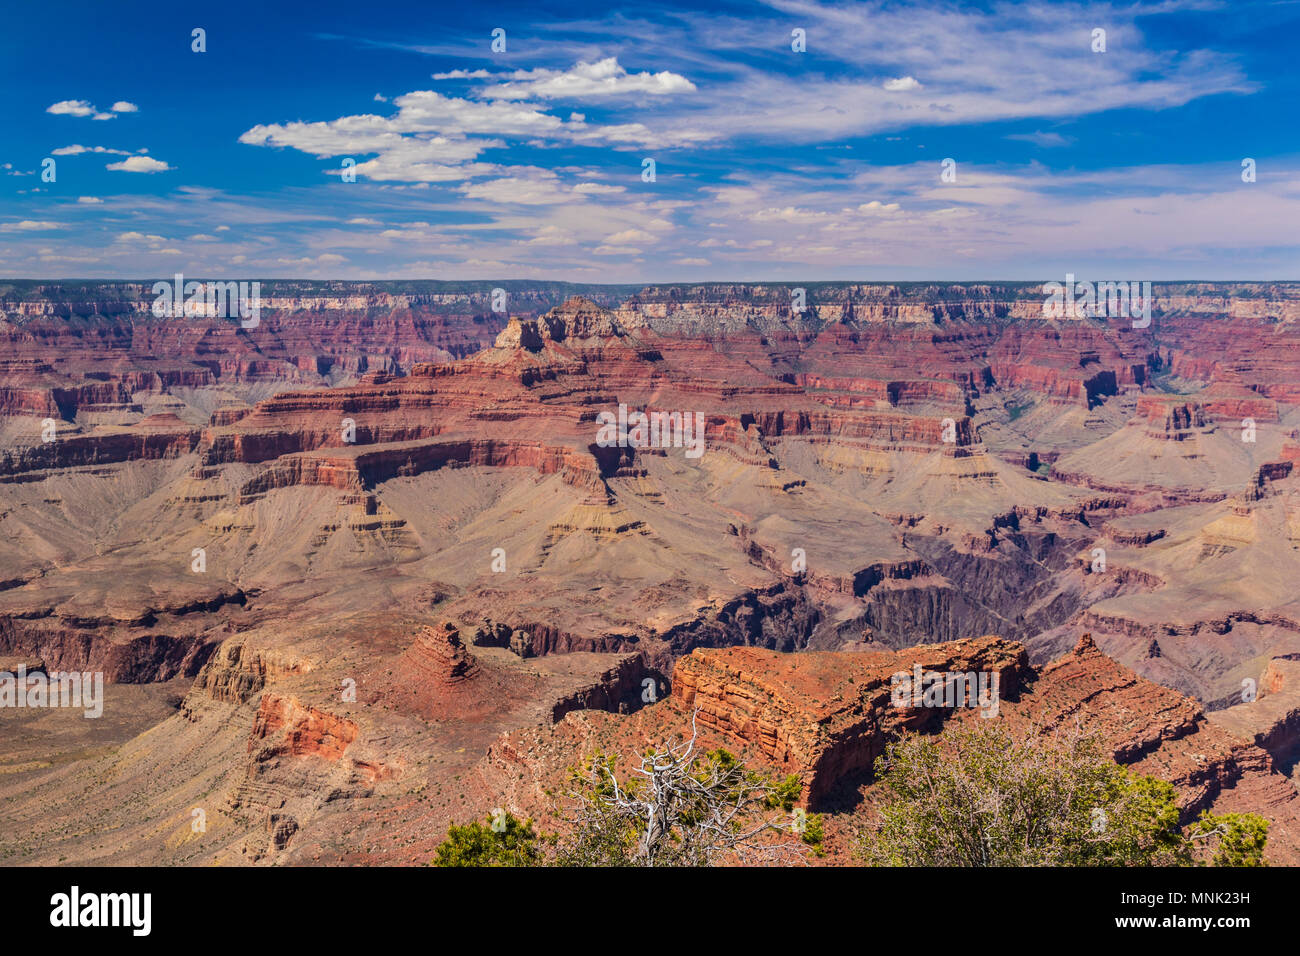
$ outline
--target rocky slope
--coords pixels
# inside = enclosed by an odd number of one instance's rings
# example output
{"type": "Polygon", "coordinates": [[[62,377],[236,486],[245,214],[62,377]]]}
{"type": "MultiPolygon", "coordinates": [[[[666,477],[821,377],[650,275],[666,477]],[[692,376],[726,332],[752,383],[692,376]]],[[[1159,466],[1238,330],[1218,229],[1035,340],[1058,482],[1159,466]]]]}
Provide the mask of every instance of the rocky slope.
{"type": "Polygon", "coordinates": [[[827,814],[833,863],[850,858],[853,835],[867,822],[877,797],[871,767],[888,742],[909,731],[940,735],[954,720],[1002,720],[1017,734],[1029,728],[1046,735],[1078,727],[1103,739],[1117,763],[1175,785],[1184,823],[1204,812],[1257,812],[1270,820],[1269,860],[1278,865],[1300,865],[1300,792],[1280,770],[1271,754],[1253,740],[1226,730],[1194,701],[1141,678],[1102,654],[1086,634],[1071,652],[1040,669],[1030,666],[1023,645],[991,636],[894,652],[816,652],[788,655],[752,648],[700,649],[679,661],[672,697],[631,717],[581,712],[547,727],[516,731],[496,741],[475,772],[479,798],[522,815],[545,816],[561,804],[569,769],[598,751],[631,759],[650,741],[684,740],[696,729],[702,748],[724,747],[772,773],[797,775],[804,783],[804,805],[827,814]],[[893,674],[912,674],[918,665],[924,671],[998,673],[1001,698],[995,716],[984,716],[977,707],[900,706],[891,698],[893,674]]]}
{"type": "Polygon", "coordinates": [[[488,286],[267,283],[261,323],[154,319],[143,286],[1,287],[0,466],[0,655],[104,672],[111,688],[193,684],[179,712],[107,756],[38,768],[16,747],[8,826],[32,827],[42,807],[55,807],[45,839],[81,812],[71,794],[94,790],[98,808],[127,807],[140,818],[80,858],[171,861],[416,860],[438,828],[464,815],[454,777],[469,773],[500,733],[591,718],[588,708],[629,715],[663,696],[707,702],[711,734],[772,723],[774,713],[815,714],[855,744],[832,745],[776,729],[750,742],[768,760],[798,763],[821,802],[862,769],[899,717],[842,712],[840,672],[869,683],[916,647],[944,642],[998,670],[1061,720],[1072,699],[1047,688],[1096,686],[1133,718],[1114,727],[1118,758],[1145,761],[1153,740],[1208,740],[1221,755],[1212,773],[1198,771],[1168,742],[1158,765],[1196,804],[1239,794],[1286,805],[1272,771],[1245,785],[1262,759],[1290,773],[1297,733],[1285,670],[1300,653],[1298,480],[1300,289],[1287,285],[1158,286],[1151,327],[1104,319],[1044,320],[1037,287],[808,284],[802,313],[785,286],[713,285],[624,290],[509,283],[507,313],[493,313],[488,286]],[[190,834],[188,811],[200,799],[213,827],[190,834]],[[655,414],[656,441],[637,430],[635,414],[655,414]],[[163,773],[175,759],[196,770],[193,782],[163,773]],[[1085,629],[1101,650],[1069,655],[1085,629]],[[1273,690],[1245,702],[1243,680],[1273,690]],[[1137,707],[1168,692],[1168,711],[1137,707]]]}

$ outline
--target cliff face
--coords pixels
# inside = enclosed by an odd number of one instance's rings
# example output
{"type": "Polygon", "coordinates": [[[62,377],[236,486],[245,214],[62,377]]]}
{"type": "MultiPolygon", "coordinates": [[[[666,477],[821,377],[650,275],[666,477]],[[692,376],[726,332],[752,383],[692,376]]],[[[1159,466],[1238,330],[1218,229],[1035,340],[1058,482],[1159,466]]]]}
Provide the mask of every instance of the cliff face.
{"type": "MultiPolygon", "coordinates": [[[[1147,330],[1105,320],[1043,321],[1037,288],[1006,286],[838,286],[812,288],[810,309],[796,313],[783,286],[698,286],[644,290],[611,308],[558,290],[512,291],[511,302],[536,308],[498,316],[472,294],[322,290],[272,294],[263,323],[251,330],[208,320],[157,320],[122,308],[64,320],[18,314],[6,327],[18,353],[7,366],[12,442],[0,452],[0,481],[41,484],[54,475],[106,475],[145,461],[173,461],[192,469],[170,499],[226,542],[241,528],[237,551],[250,553],[257,535],[254,511],[301,492],[345,502],[372,496],[366,515],[323,521],[309,539],[309,554],[343,528],[397,553],[433,553],[435,532],[393,509],[379,489],[415,482],[441,486],[453,472],[524,473],[565,484],[564,507],[513,549],[565,587],[539,602],[525,595],[518,577],[460,579],[451,611],[468,619],[487,616],[505,584],[512,628],[526,625],[537,652],[642,649],[658,667],[700,643],[829,648],[870,630],[895,647],[919,627],[932,637],[966,637],[1007,620],[1018,638],[1080,622],[1109,633],[1156,633],[1164,621],[1055,573],[1082,550],[1104,549],[1120,589],[1167,587],[1175,540],[1167,526],[1131,531],[1107,518],[1191,503],[1228,503],[1250,481],[1261,499],[1287,481],[1291,440],[1279,424],[1286,405],[1266,396],[1287,374],[1293,350],[1288,289],[1257,290],[1275,309],[1225,319],[1270,344],[1267,361],[1233,344],[1231,360],[1206,366],[1198,389],[1176,356],[1203,343],[1209,297],[1162,289],[1169,303],[1147,330]],[[662,597],[640,615],[562,611],[583,540],[630,548],[644,592],[662,597]],[[700,417],[697,473],[678,472],[673,461],[691,461],[681,433],[665,447],[601,439],[599,422],[622,406],[632,413],[700,417]],[[734,584],[694,597],[673,598],[663,554],[708,552],[709,577],[734,584]],[[869,529],[859,549],[821,515],[869,529]],[[463,334],[483,349],[455,362],[450,337],[463,334]],[[735,558],[764,570],[757,580],[741,580],[726,569],[735,558]],[[1237,439],[1245,418],[1260,435],[1252,448],[1237,439]],[[1136,542],[1146,542],[1155,562],[1129,560],[1136,542]],[[686,528],[670,512],[700,505],[686,528]],[[1153,377],[1175,382],[1181,394],[1158,392],[1153,377]],[[53,439],[44,434],[34,413],[53,417],[53,439]]],[[[1187,673],[1181,685],[1217,698],[1226,671],[1246,660],[1236,650],[1219,674],[1187,673]]],[[[1161,665],[1204,672],[1209,660],[1172,647],[1161,665]]],[[[1192,563],[1214,581],[1217,553],[1208,546],[1192,563]]],[[[1296,621],[1275,603],[1257,620],[1296,621]]]]}
{"type": "Polygon", "coordinates": [[[785,655],[753,648],[701,649],[682,659],[674,672],[674,699],[684,711],[694,711],[699,725],[750,747],[783,772],[793,772],[804,778],[806,802],[816,809],[837,784],[870,769],[888,741],[904,731],[932,730],[941,722],[942,710],[919,706],[896,707],[891,700],[895,674],[910,675],[918,664],[924,672],[997,674],[999,693],[1014,698],[1029,666],[1024,647],[992,637],[980,639],[914,648],[904,652],[848,654],[825,652],[785,655]]]}
{"type": "MultiPolygon", "coordinates": [[[[489,288],[268,285],[261,324],[152,318],[140,288],[44,288],[0,295],[0,527],[0,653],[104,671],[109,684],[195,681],[166,737],[210,774],[196,793],[233,795],[223,810],[255,859],[412,862],[465,806],[437,780],[469,772],[498,735],[538,724],[596,727],[591,708],[627,712],[628,727],[689,694],[712,734],[806,777],[816,802],[832,805],[895,731],[937,718],[880,706],[893,667],[932,653],[935,665],[992,670],[1059,721],[1094,697],[1123,702],[1104,719],[1119,759],[1167,771],[1193,808],[1252,793],[1265,806],[1288,802],[1264,766],[1294,760],[1295,719],[1281,686],[1239,711],[1242,680],[1273,686],[1300,649],[1300,483],[1298,294],[1291,285],[1158,287],[1154,321],[1044,320],[1037,286],[811,284],[801,313],[784,285],[702,285],[633,290],[510,284],[507,313],[493,313],[489,288]],[[365,823],[379,848],[347,856],[344,819],[375,797],[412,815],[399,828],[377,811],[365,823]],[[1049,671],[1087,626],[1098,644],[1049,671]],[[250,751],[249,736],[268,694],[267,712],[250,751]],[[418,782],[391,783],[420,766],[418,782]]],[[[148,734],[123,757],[146,779],[178,755],[148,734]]],[[[525,774],[499,792],[533,793],[539,755],[515,749],[510,757],[525,774]]],[[[195,840],[194,859],[226,859],[213,841],[195,840]]]]}
{"type": "Polygon", "coordinates": [[[993,637],[886,652],[780,654],[751,648],[700,649],[678,662],[671,699],[629,717],[583,713],[572,715],[550,728],[515,732],[496,742],[480,765],[477,776],[492,799],[507,800],[519,812],[536,812],[548,788],[595,750],[630,756],[652,741],[688,738],[694,725],[703,747],[723,746],[778,774],[796,773],[805,784],[804,799],[810,809],[828,811],[830,832],[853,831],[852,820],[874,801],[871,767],[888,742],[912,731],[942,736],[953,721],[995,720],[1015,734],[1032,728],[1043,735],[1078,726],[1104,740],[1116,762],[1175,785],[1185,823],[1203,812],[1257,812],[1270,820],[1269,859],[1276,864],[1300,864],[1300,791],[1278,770],[1271,756],[1256,743],[1222,729],[1195,701],[1141,678],[1101,653],[1086,634],[1071,652],[1042,668],[1031,668],[1023,645],[993,637]],[[912,706],[891,701],[894,676],[929,672],[998,674],[997,716],[982,716],[979,706],[912,706]]]}
{"type": "MultiPolygon", "coordinates": [[[[1300,661],[1277,657],[1269,662],[1254,690],[1258,697],[1211,713],[1210,719],[1230,733],[1249,739],[1268,752],[1276,764],[1291,773],[1300,759],[1300,661]]],[[[1252,696],[1243,687],[1243,696],[1252,696]]]]}

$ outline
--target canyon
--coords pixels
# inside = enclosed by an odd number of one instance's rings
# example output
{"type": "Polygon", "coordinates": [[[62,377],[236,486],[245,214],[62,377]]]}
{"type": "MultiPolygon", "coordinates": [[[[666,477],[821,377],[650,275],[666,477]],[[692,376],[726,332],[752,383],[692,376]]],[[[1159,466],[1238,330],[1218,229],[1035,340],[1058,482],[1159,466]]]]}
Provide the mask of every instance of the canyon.
{"type": "Polygon", "coordinates": [[[1153,321],[1044,317],[1038,284],[806,283],[803,310],[786,284],[583,286],[519,283],[264,283],[260,323],[152,316],[148,282],[0,284],[0,666],[104,673],[105,718],[0,710],[0,826],[7,863],[425,863],[448,828],[499,806],[543,820],[566,771],[595,745],[630,754],[698,719],[705,738],[804,781],[804,805],[828,813],[829,862],[848,862],[847,848],[874,803],[871,763],[893,736],[982,717],[972,712],[891,708],[888,675],[914,667],[999,673],[1004,702],[997,720],[1046,728],[1079,719],[1104,737],[1116,761],[1175,784],[1187,820],[1203,810],[1257,812],[1271,819],[1270,859],[1300,864],[1300,475],[1300,284],[1154,283],[1153,321]],[[622,407],[703,421],[703,453],[600,439],[600,424],[622,407]],[[493,288],[506,288],[506,311],[492,311],[493,288]]]}

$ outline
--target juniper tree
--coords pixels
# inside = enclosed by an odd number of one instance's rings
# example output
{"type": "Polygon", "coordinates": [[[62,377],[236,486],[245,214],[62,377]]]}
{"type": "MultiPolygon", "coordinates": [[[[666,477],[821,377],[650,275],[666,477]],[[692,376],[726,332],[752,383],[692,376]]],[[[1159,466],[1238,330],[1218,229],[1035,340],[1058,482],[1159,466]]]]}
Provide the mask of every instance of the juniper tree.
{"type": "Polygon", "coordinates": [[[1215,844],[1212,865],[1259,865],[1267,832],[1267,822],[1252,814],[1206,818],[1183,833],[1175,789],[1169,784],[1116,765],[1098,739],[1076,728],[1044,734],[1032,727],[1020,736],[982,721],[978,725],[950,728],[940,740],[910,735],[890,744],[875,766],[886,796],[876,826],[866,834],[859,848],[863,859],[872,864],[915,866],[1024,866],[1189,865],[1206,855],[1200,844],[1215,844]]]}
{"type": "Polygon", "coordinates": [[[697,728],[693,715],[691,738],[678,743],[667,741],[646,751],[623,779],[619,776],[616,757],[597,752],[573,773],[572,809],[567,816],[573,834],[561,842],[557,861],[562,865],[593,866],[706,866],[722,863],[767,864],[800,862],[820,848],[821,817],[794,810],[802,787],[795,774],[779,780],[746,768],[735,756],[724,750],[701,751],[697,746],[697,728]]]}

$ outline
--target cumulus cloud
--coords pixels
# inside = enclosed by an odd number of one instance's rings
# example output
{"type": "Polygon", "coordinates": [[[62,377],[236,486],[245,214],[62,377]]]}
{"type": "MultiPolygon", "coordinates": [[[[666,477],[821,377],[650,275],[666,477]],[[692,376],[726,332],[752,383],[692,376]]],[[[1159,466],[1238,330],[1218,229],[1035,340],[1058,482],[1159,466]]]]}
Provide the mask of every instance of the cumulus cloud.
{"type": "Polygon", "coordinates": [[[904,77],[889,79],[883,83],[883,87],[886,91],[895,92],[902,92],[916,90],[921,88],[922,84],[913,77],[909,75],[904,77]]]}
{"type": "Polygon", "coordinates": [[[79,117],[89,116],[99,112],[92,104],[84,100],[63,100],[55,103],[48,107],[46,112],[57,115],[67,115],[79,117]]]}
{"type": "MultiPolygon", "coordinates": [[[[510,99],[586,99],[631,94],[644,94],[658,96],[695,92],[696,86],[686,77],[669,71],[630,73],[619,64],[615,56],[592,62],[579,62],[567,70],[539,68],[503,74],[505,81],[486,88],[483,93],[493,98],[510,99]]],[[[477,70],[472,76],[479,79],[486,74],[477,70]]],[[[463,74],[463,78],[469,78],[471,74],[463,74]]]]}
{"type": "MultiPolygon", "coordinates": [[[[592,124],[580,113],[570,113],[567,119],[549,112],[544,105],[523,101],[529,97],[547,98],[598,96],[636,92],[658,95],[695,89],[686,79],[670,72],[630,74],[611,59],[579,64],[569,70],[532,70],[496,75],[510,77],[504,84],[488,85],[473,98],[450,96],[431,90],[412,91],[392,99],[396,113],[386,116],[371,113],[345,116],[331,120],[257,124],[240,135],[241,144],[294,149],[319,158],[373,157],[355,165],[356,176],[383,182],[437,183],[478,178],[505,171],[491,164],[476,164],[484,150],[506,148],[511,141],[537,145],[567,141],[580,144],[671,147],[709,141],[717,136],[704,128],[676,126],[655,131],[640,122],[592,124]]],[[[487,71],[453,71],[436,77],[467,78],[487,71]]]]}
{"type": "Polygon", "coordinates": [[[443,148],[442,161],[461,161],[475,157],[489,142],[465,139],[472,134],[492,135],[491,144],[501,145],[498,136],[543,136],[560,130],[564,122],[535,106],[503,102],[483,103],[442,95],[433,91],[415,91],[394,99],[399,112],[389,117],[367,114],[342,117],[331,121],[257,125],[238,137],[245,144],[290,147],[321,157],[360,153],[381,153],[412,142],[424,143],[423,149],[443,148]],[[406,139],[414,134],[430,134],[415,140],[406,139]]]}
{"type": "Polygon", "coordinates": [[[120,171],[138,173],[151,173],[169,171],[173,168],[166,163],[146,156],[132,156],[128,159],[115,163],[108,164],[105,168],[111,171],[120,171]]]}
{"type": "Polygon", "coordinates": [[[111,111],[101,111],[88,100],[64,100],[55,103],[48,107],[46,112],[56,115],[65,115],[83,118],[87,117],[101,121],[115,118],[115,113],[126,112],[138,112],[138,107],[126,101],[118,101],[112,106],[111,111]]]}

